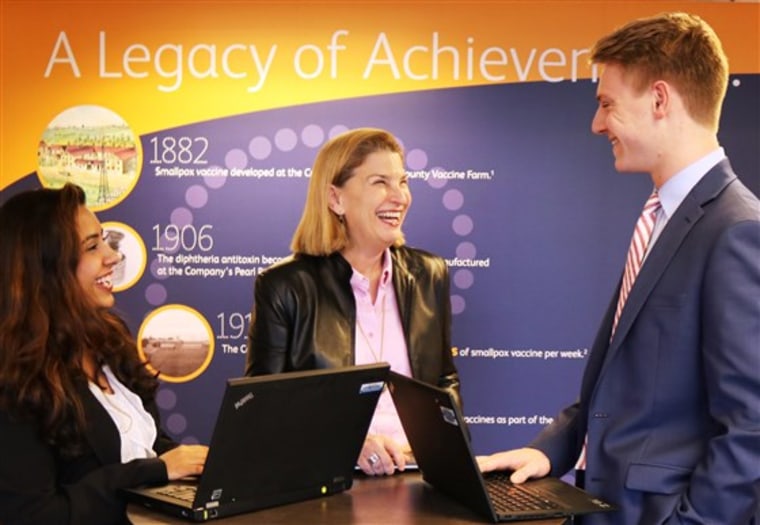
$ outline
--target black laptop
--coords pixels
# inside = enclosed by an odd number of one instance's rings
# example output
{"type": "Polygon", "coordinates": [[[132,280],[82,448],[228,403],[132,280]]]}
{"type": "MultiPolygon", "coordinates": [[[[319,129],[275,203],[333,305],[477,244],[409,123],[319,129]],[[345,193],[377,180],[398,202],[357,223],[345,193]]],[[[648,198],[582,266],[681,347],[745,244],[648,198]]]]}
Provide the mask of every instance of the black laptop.
{"type": "Polygon", "coordinates": [[[481,474],[470,445],[467,428],[459,407],[450,392],[391,371],[388,384],[401,421],[424,480],[435,488],[494,522],[555,518],[615,510],[615,507],[557,478],[547,477],[516,485],[509,482],[509,472],[481,474]]]}
{"type": "Polygon", "coordinates": [[[165,486],[127,490],[130,500],[159,511],[193,521],[202,521],[342,492],[352,487],[354,467],[389,370],[387,363],[229,379],[215,425],[203,474],[197,479],[174,481],[165,486]]]}

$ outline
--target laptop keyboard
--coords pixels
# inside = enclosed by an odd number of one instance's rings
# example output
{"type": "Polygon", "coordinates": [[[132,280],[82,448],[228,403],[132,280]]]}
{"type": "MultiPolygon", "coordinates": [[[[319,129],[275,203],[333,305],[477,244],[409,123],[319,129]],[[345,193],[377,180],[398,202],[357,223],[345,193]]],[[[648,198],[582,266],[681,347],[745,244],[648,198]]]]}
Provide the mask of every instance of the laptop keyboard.
{"type": "Polygon", "coordinates": [[[192,503],[195,499],[197,486],[193,485],[168,485],[168,486],[159,488],[155,490],[156,493],[190,503],[192,503]]]}
{"type": "Polygon", "coordinates": [[[521,511],[530,511],[559,510],[563,507],[557,503],[549,500],[539,492],[523,485],[512,484],[509,480],[509,475],[505,473],[494,473],[485,479],[486,485],[493,504],[498,513],[521,511]]]}

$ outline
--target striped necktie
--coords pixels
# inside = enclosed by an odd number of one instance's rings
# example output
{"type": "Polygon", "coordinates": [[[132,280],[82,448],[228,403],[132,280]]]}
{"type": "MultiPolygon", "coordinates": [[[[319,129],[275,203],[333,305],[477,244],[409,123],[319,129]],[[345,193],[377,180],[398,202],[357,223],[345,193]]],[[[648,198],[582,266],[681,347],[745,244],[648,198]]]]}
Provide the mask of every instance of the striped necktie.
{"type": "Polygon", "coordinates": [[[646,202],[634,230],[628,252],[621,286],[610,338],[614,335],[626,301],[642,265],[654,227],[657,213],[661,206],[656,189],[650,196],[646,202]]]}
{"type": "MultiPolygon", "coordinates": [[[[656,216],[661,204],[656,190],[654,190],[646,202],[634,229],[628,253],[615,314],[610,339],[614,336],[622,311],[637,275],[641,268],[656,221],[656,216]]],[[[587,435],[580,456],[577,461],[575,468],[579,470],[584,470],[586,465],[586,459],[587,435]]]]}

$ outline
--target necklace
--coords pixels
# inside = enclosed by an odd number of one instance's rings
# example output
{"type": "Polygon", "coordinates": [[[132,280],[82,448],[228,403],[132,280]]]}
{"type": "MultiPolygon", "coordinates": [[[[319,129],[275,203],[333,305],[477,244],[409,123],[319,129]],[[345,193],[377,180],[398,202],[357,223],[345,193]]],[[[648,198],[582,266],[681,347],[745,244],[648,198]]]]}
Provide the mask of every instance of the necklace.
{"type": "Polygon", "coordinates": [[[362,327],[361,323],[357,318],[357,326],[366,343],[369,350],[376,362],[382,361],[384,349],[385,318],[386,311],[385,306],[386,294],[383,293],[381,308],[381,322],[380,343],[379,356],[373,348],[369,338],[362,327]]]}

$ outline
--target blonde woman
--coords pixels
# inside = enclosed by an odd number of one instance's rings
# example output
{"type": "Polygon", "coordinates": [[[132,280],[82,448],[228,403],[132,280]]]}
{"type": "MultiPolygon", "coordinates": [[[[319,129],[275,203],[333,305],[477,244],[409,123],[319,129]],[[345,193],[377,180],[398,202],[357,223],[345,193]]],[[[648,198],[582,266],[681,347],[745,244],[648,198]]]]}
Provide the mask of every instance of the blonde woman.
{"type": "MultiPolygon", "coordinates": [[[[254,375],[386,361],[394,371],[458,392],[459,381],[451,353],[449,279],[445,261],[438,256],[405,246],[402,227],[412,199],[403,160],[403,151],[397,140],[385,130],[364,127],[346,132],[328,141],[316,156],[302,218],[291,241],[292,255],[257,276],[250,329],[247,375],[254,375]]],[[[409,447],[390,396],[386,391],[381,397],[366,440],[357,462],[367,475],[388,475],[405,468],[409,459],[409,447]]]]}

